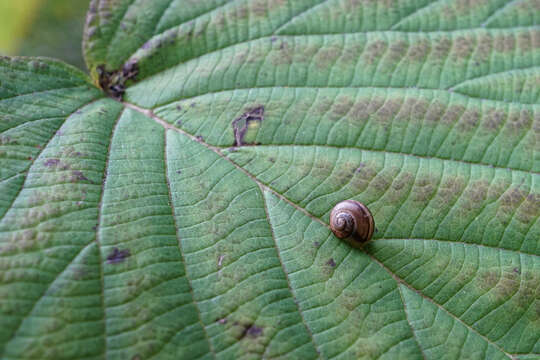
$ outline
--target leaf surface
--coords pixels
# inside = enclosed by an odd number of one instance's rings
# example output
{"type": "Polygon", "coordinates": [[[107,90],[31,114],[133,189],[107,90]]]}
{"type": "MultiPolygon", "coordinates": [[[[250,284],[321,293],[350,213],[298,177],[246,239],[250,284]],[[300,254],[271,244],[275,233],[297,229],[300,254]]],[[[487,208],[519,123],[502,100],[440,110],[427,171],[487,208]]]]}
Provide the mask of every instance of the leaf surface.
{"type": "Polygon", "coordinates": [[[414,1],[328,0],[93,0],[89,10],[83,47],[92,78],[54,60],[10,58],[0,60],[0,351],[2,358],[175,359],[323,358],[358,359],[526,359],[540,356],[540,85],[540,32],[537,0],[414,1]],[[358,250],[335,237],[327,226],[333,205],[347,198],[364,202],[372,211],[377,229],[373,239],[358,250]]]}

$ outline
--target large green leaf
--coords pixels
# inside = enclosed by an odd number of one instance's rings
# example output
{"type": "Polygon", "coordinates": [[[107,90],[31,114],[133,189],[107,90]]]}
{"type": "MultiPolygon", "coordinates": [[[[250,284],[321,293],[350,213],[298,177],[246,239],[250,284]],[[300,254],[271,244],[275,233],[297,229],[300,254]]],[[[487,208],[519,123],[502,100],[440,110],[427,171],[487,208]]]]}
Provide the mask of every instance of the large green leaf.
{"type": "Polygon", "coordinates": [[[1,359],[241,359],[245,358],[436,359],[531,359],[540,357],[540,2],[529,0],[94,0],[89,8],[84,47],[92,79],[63,63],[44,59],[4,58],[0,63],[0,351],[1,359]],[[373,212],[377,229],[373,239],[358,250],[333,236],[328,224],[331,207],[345,199],[361,200],[373,212]]]}

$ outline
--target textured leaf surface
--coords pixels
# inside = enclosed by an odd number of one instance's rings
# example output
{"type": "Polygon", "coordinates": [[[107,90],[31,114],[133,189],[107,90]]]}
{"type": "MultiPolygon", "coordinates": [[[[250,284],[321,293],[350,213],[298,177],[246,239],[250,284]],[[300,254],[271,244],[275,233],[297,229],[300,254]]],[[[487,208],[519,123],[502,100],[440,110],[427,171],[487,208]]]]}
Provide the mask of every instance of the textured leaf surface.
{"type": "Polygon", "coordinates": [[[296,358],[301,359],[532,359],[540,356],[540,5],[537,0],[297,0],[94,0],[90,7],[83,46],[92,78],[54,60],[7,58],[0,60],[0,352],[2,359],[196,359],[296,358]],[[337,202],[355,198],[371,208],[377,227],[374,239],[358,250],[335,238],[328,225],[330,211],[337,202]]]}

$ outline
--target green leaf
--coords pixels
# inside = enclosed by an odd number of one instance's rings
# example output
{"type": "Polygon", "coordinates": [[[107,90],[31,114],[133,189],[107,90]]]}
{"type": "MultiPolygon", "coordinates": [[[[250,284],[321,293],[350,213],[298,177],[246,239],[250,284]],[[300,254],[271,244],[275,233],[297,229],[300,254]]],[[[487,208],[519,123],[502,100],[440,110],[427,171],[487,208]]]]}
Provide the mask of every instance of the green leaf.
{"type": "Polygon", "coordinates": [[[90,4],[83,46],[91,77],[57,61],[34,58],[3,58],[0,62],[0,349],[1,359],[233,359],[266,358],[309,359],[531,359],[540,357],[540,20],[537,0],[386,0],[95,0],[90,4]],[[372,211],[377,229],[372,240],[357,249],[335,237],[328,226],[330,210],[345,198],[361,201],[372,211]]]}

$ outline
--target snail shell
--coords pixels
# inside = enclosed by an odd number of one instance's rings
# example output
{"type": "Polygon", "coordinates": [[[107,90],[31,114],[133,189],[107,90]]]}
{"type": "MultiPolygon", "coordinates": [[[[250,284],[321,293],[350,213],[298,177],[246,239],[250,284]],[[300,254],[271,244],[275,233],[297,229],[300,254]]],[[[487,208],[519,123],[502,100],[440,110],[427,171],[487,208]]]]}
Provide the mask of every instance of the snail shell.
{"type": "Polygon", "coordinates": [[[336,236],[341,239],[350,238],[354,239],[356,243],[362,243],[370,240],[373,234],[375,226],[373,216],[367,207],[363,204],[357,201],[351,200],[346,200],[337,204],[332,210],[330,217],[330,225],[331,229],[336,236]]]}

